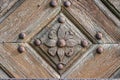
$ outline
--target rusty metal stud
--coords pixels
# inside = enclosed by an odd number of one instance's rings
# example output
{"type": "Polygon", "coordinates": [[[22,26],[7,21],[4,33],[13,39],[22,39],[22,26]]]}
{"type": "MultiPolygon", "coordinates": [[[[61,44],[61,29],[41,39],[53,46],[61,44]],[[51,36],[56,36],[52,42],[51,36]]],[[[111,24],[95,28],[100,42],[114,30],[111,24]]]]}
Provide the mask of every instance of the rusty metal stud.
{"type": "Polygon", "coordinates": [[[52,7],[56,7],[58,5],[56,1],[57,0],[51,0],[50,5],[52,7]]]}
{"type": "Polygon", "coordinates": [[[19,52],[22,53],[26,50],[25,49],[23,46],[19,46],[18,49],[19,52]]]}
{"type": "Polygon", "coordinates": [[[99,32],[96,34],[96,38],[100,40],[101,38],[102,40],[102,34],[103,33],[99,32]]]}
{"type": "Polygon", "coordinates": [[[64,65],[60,63],[57,65],[57,66],[59,70],[62,70],[64,67],[64,65]]]}
{"type": "Polygon", "coordinates": [[[41,42],[39,39],[35,39],[34,42],[34,43],[36,46],[40,46],[41,42]]]}
{"type": "Polygon", "coordinates": [[[64,39],[60,39],[60,41],[59,39],[57,43],[59,47],[63,47],[67,44],[66,43],[64,39]]]}
{"type": "Polygon", "coordinates": [[[20,33],[19,36],[20,39],[24,39],[26,35],[25,33],[20,33]]]}
{"type": "Polygon", "coordinates": [[[87,40],[83,40],[82,42],[81,40],[81,46],[83,47],[87,47],[88,45],[88,41],[87,40]]]}
{"type": "Polygon", "coordinates": [[[101,54],[104,50],[101,46],[99,47],[98,47],[96,51],[97,51],[97,53],[101,54]]]}
{"type": "Polygon", "coordinates": [[[69,7],[71,4],[69,1],[65,1],[64,4],[65,7],[69,7]]]}
{"type": "Polygon", "coordinates": [[[65,22],[65,18],[63,17],[59,17],[58,20],[59,23],[64,23],[65,22]]]}

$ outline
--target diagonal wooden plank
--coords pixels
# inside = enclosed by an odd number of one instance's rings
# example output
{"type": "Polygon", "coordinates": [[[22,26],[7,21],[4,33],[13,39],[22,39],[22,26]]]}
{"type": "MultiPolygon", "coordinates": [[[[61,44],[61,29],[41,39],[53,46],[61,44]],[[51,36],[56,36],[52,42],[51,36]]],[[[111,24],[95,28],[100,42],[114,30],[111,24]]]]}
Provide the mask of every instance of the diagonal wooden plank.
{"type": "MultiPolygon", "coordinates": [[[[94,43],[116,43],[120,41],[120,31],[118,27],[118,26],[115,25],[109,18],[104,15],[102,11],[101,12],[99,8],[98,8],[93,0],[76,0],[72,1],[74,0],[68,0],[71,2],[71,6],[66,8],[66,7],[63,6],[63,11],[72,21],[73,22],[82,30],[83,30],[84,33],[87,34],[88,37],[93,40],[94,43]],[[101,32],[103,34],[103,38],[101,40],[97,40],[95,37],[95,36],[97,32],[101,32]],[[81,24],[84,27],[80,27],[79,25],[81,24]]],[[[64,3],[65,0],[63,0],[64,3]]]]}
{"type": "Polygon", "coordinates": [[[58,4],[58,6],[54,7],[56,8],[50,7],[49,3],[50,5],[50,0],[44,1],[46,0],[27,0],[18,8],[8,17],[0,24],[0,42],[19,42],[22,40],[19,40],[18,35],[22,32],[24,32],[26,35],[25,41],[28,40],[35,34],[51,21],[59,12],[60,10],[60,6],[59,1],[61,0],[57,0],[58,4]]]}
{"type": "MultiPolygon", "coordinates": [[[[0,23],[2,23],[5,19],[6,18],[19,7],[25,0],[7,0],[7,2],[3,3],[7,6],[2,5],[2,6],[6,7],[2,9],[1,12],[0,19],[0,23]]],[[[2,0],[4,1],[6,0],[2,0]]]]}
{"type": "Polygon", "coordinates": [[[111,75],[112,74],[120,67],[120,47],[119,47],[120,45],[118,44],[96,44],[95,48],[96,47],[93,51],[91,51],[89,52],[89,56],[84,59],[84,63],[83,61],[81,65],[81,62],[77,65],[75,69],[69,74],[64,77],[71,78],[109,78],[111,75]],[[100,46],[103,47],[104,50],[103,53],[99,54],[96,53],[96,48],[100,46]]]}
{"type": "Polygon", "coordinates": [[[120,21],[109,9],[105,6],[101,0],[94,0],[94,1],[96,4],[105,15],[106,16],[111,20],[112,20],[117,27],[120,27],[120,21]]]}
{"type": "Polygon", "coordinates": [[[113,4],[116,9],[120,12],[120,1],[118,0],[113,0],[115,1],[111,0],[107,0],[112,4],[113,4]]]}
{"type": "Polygon", "coordinates": [[[5,78],[10,78],[0,67],[0,79],[5,78]]]}
{"type": "Polygon", "coordinates": [[[0,17],[1,17],[14,5],[18,0],[0,0],[0,17]]]}
{"type": "Polygon", "coordinates": [[[120,2],[116,0],[112,1],[114,0],[105,0],[107,1],[101,0],[105,5],[107,7],[108,7],[111,12],[119,19],[120,19],[120,11],[119,13],[120,9],[120,7],[119,9],[120,5],[119,7],[120,3],[120,2]]]}
{"type": "Polygon", "coordinates": [[[59,78],[59,76],[45,61],[31,48],[28,44],[24,43],[3,43],[5,44],[0,44],[0,64],[5,68],[16,78],[59,78]],[[21,53],[18,52],[17,47],[21,45],[25,47],[25,52],[21,53]]]}
{"type": "Polygon", "coordinates": [[[14,78],[14,76],[8,71],[10,70],[7,70],[1,63],[0,65],[0,78],[14,78]]]}
{"type": "Polygon", "coordinates": [[[112,74],[111,78],[120,78],[120,67],[119,69],[115,71],[116,72],[112,74]]]}

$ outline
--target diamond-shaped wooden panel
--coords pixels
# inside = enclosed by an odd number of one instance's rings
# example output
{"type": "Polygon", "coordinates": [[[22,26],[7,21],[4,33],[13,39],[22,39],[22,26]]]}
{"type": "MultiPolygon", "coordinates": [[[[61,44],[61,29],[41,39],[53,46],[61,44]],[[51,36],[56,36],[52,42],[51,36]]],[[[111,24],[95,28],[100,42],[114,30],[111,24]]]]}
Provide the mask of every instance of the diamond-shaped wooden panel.
{"type": "Polygon", "coordinates": [[[77,27],[66,17],[65,16],[64,14],[60,13],[60,15],[59,15],[49,24],[45,27],[36,35],[32,39],[30,43],[33,47],[34,49],[38,51],[38,53],[46,59],[49,64],[50,62],[50,64],[55,70],[61,74],[65,71],[68,70],[69,67],[73,65],[73,61],[74,63],[76,59],[81,57],[89,48],[92,43],[84,36],[86,35],[83,35],[77,27]],[[87,46],[81,46],[82,42],[82,41],[86,42],[87,46]],[[38,46],[37,44],[38,42],[38,46]],[[39,45],[40,43],[40,47],[39,45]],[[61,22],[62,21],[64,22],[61,22]]]}
{"type": "Polygon", "coordinates": [[[41,77],[48,78],[66,78],[64,77],[73,78],[107,78],[111,76],[120,66],[120,49],[119,45],[120,37],[120,21],[115,18],[110,19],[108,14],[104,14],[104,9],[100,11],[101,7],[96,4],[101,2],[101,0],[25,0],[24,2],[13,12],[9,16],[5,16],[6,19],[0,19],[3,21],[0,25],[0,63],[5,69],[1,72],[5,72],[4,76],[11,74],[13,78],[43,78],[41,77]],[[22,34],[22,36],[19,35],[22,34]]]}

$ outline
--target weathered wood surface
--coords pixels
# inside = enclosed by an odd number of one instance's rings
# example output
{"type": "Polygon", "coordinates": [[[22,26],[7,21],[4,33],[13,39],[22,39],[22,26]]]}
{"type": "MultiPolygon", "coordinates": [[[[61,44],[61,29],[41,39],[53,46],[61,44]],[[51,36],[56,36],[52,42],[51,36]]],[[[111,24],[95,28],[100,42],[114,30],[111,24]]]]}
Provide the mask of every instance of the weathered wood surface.
{"type": "Polygon", "coordinates": [[[118,17],[120,21],[120,0],[107,0],[111,3],[109,3],[109,7],[114,14],[115,16],[116,14],[117,19],[118,17]]]}
{"type": "Polygon", "coordinates": [[[7,11],[19,0],[0,0],[0,17],[2,17],[6,12],[7,14],[7,11]]]}
{"type": "MultiPolygon", "coordinates": [[[[50,4],[50,0],[19,0],[21,1],[25,1],[20,5],[18,2],[17,4],[18,0],[2,0],[0,4],[1,10],[0,17],[7,13],[4,17],[0,18],[0,22],[2,22],[0,25],[0,65],[4,66],[4,71],[0,66],[0,78],[6,78],[10,77],[14,78],[61,78],[59,77],[66,78],[107,78],[111,77],[115,78],[118,77],[119,73],[120,63],[120,44],[118,44],[120,41],[120,21],[104,6],[100,0],[68,0],[71,2],[71,6],[66,8],[63,4],[64,0],[56,0],[58,4],[56,7],[50,7],[49,2],[50,4]],[[69,58],[71,59],[67,62],[70,62],[67,66],[64,74],[60,75],[58,73],[52,65],[48,62],[49,58],[52,58],[49,60],[53,60],[56,65],[59,61],[57,58],[62,55],[57,54],[57,56],[55,57],[50,57],[50,55],[46,58],[46,56],[42,56],[44,53],[42,49],[46,50],[45,52],[47,53],[46,48],[42,48],[41,46],[36,48],[32,41],[37,38],[41,38],[41,33],[45,33],[48,34],[47,30],[51,27],[59,26],[58,25],[56,17],[60,15],[59,14],[67,19],[66,21],[65,19],[65,24],[61,24],[62,26],[55,32],[59,32],[58,36],[60,36],[64,34],[64,30],[69,31],[70,28],[79,38],[79,41],[86,40],[89,42],[89,46],[92,46],[89,48],[84,48],[84,49],[79,45],[80,49],[79,47],[80,52],[79,56],[75,54],[74,58],[69,58]],[[22,53],[19,53],[17,49],[20,44],[24,46],[26,51],[22,53]],[[96,52],[96,48],[98,47],[101,46],[104,48],[104,52],[101,54],[97,54],[96,52]],[[97,32],[102,32],[103,36],[101,40],[96,40],[95,36],[97,32]],[[18,38],[18,35],[23,31],[26,35],[25,39],[22,40],[18,38]],[[6,11],[10,9],[14,4],[16,5],[15,6],[11,11],[6,13],[6,11]],[[28,43],[32,42],[32,46],[28,43]],[[46,26],[47,27],[49,27],[45,30],[44,30],[46,26]],[[18,7],[19,4],[20,6],[18,7]],[[53,20],[55,19],[56,21],[53,20]]],[[[116,2],[112,4],[119,10],[119,4],[115,6],[116,2]]],[[[74,43],[69,42],[68,46],[70,46],[74,43]]],[[[68,57],[67,58],[63,61],[67,61],[68,57]]],[[[60,58],[61,61],[64,58],[60,58]]],[[[44,40],[41,42],[44,43],[44,40]]],[[[73,48],[77,49],[76,47],[73,48]]]]}
{"type": "Polygon", "coordinates": [[[0,67],[0,79],[3,78],[10,78],[0,67]]]}
{"type": "Polygon", "coordinates": [[[89,55],[82,60],[83,62],[79,61],[81,62],[77,63],[78,65],[74,68],[73,72],[72,72],[65,76],[63,77],[72,78],[109,78],[120,66],[120,45],[118,44],[100,44],[102,45],[96,45],[94,50],[89,52],[89,55]],[[104,52],[101,54],[97,54],[96,52],[96,48],[99,46],[100,46],[104,48],[104,52]]]}
{"type": "Polygon", "coordinates": [[[0,64],[5,68],[16,78],[54,78],[52,77],[57,78],[59,78],[59,74],[58,76],[57,74],[43,59],[27,44],[21,43],[23,44],[11,43],[3,43],[5,44],[0,44],[0,64]],[[19,47],[20,45],[25,46],[25,50],[26,50],[24,53],[20,54],[17,49],[18,45],[19,47]]]}
{"type": "Polygon", "coordinates": [[[120,0],[108,0],[116,9],[120,12],[120,0]]]}
{"type": "Polygon", "coordinates": [[[112,74],[111,78],[120,78],[120,69],[119,69],[117,70],[116,71],[114,74],[112,74]]]}
{"type": "MultiPolygon", "coordinates": [[[[9,9],[6,10],[6,9],[1,12],[0,20],[0,24],[1,23],[13,12],[26,0],[17,0],[13,5],[9,5],[9,9]],[[6,11],[5,13],[4,11],[5,11],[6,11]],[[4,13],[3,15],[3,11],[4,13]]],[[[14,0],[10,0],[10,1],[14,2],[12,1],[16,1],[14,0]]],[[[3,0],[3,1],[4,1],[5,0],[3,0]]],[[[9,0],[8,0],[8,1],[9,1],[9,0]]]]}
{"type": "Polygon", "coordinates": [[[83,27],[84,28],[78,27],[81,28],[86,35],[92,40],[94,41],[92,42],[98,43],[118,43],[120,40],[120,29],[111,21],[113,20],[111,20],[102,13],[104,12],[100,11],[100,10],[96,5],[93,0],[70,0],[70,1],[72,5],[68,8],[63,9],[63,11],[66,15],[68,17],[78,26],[81,24],[83,27]],[[100,32],[99,31],[103,33],[103,37],[102,40],[99,40],[96,42],[95,36],[96,32],[100,32]]]}
{"type": "Polygon", "coordinates": [[[102,4],[104,3],[100,1],[102,0],[94,0],[95,3],[105,15],[106,16],[113,21],[115,25],[118,25],[116,26],[120,28],[120,20],[107,8],[106,5],[102,4]]]}
{"type": "Polygon", "coordinates": [[[61,75],[71,67],[70,65],[74,63],[77,59],[81,58],[81,56],[83,56],[86,51],[90,48],[92,44],[88,38],[81,32],[80,31],[69,19],[67,19],[63,13],[61,13],[49,24],[40,32],[36,35],[35,36],[30,43],[33,47],[33,48],[39,52],[42,52],[43,50],[43,54],[39,54],[41,55],[46,59],[48,63],[50,63],[51,67],[52,65],[56,71],[61,75]],[[41,43],[42,43],[39,47],[34,44],[34,40],[36,39],[40,39],[41,43]],[[60,70],[57,67],[57,65],[60,63],[64,63],[64,69],[60,70]],[[81,44],[82,41],[85,41],[83,40],[87,41],[88,45],[86,47],[82,47],[81,44]],[[59,43],[59,40],[64,40],[65,45],[62,46],[61,48],[59,44],[56,43],[59,43]],[[61,23],[58,22],[58,19],[62,17],[63,18],[64,16],[65,22],[61,24],[61,23]]]}
{"type": "MultiPolygon", "coordinates": [[[[18,10],[16,10],[11,14],[10,14],[8,18],[3,21],[0,25],[0,40],[1,38],[0,42],[16,42],[21,41],[18,38],[19,33],[24,32],[25,32],[26,36],[26,38],[25,40],[31,39],[30,38],[39,31],[47,24],[59,13],[60,9],[59,3],[58,6],[56,8],[50,7],[49,2],[50,4],[50,0],[47,1],[43,0],[25,0],[23,4],[21,4],[21,6],[16,9],[18,10]]],[[[59,0],[56,2],[60,3],[59,0]]]]}
{"type": "Polygon", "coordinates": [[[101,0],[108,9],[119,19],[120,19],[120,15],[119,8],[118,9],[119,5],[119,2],[115,0],[101,0]],[[117,4],[115,3],[118,2],[117,4]],[[117,2],[114,2],[115,1],[117,2]]]}

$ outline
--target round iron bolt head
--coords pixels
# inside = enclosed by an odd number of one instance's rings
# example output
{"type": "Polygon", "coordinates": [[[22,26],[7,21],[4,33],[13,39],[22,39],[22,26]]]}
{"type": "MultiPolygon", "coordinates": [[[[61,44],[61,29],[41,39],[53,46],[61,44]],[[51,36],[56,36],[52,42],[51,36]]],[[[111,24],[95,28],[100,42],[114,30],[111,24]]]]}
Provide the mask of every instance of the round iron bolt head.
{"type": "Polygon", "coordinates": [[[59,23],[64,23],[65,22],[65,18],[63,17],[59,17],[58,20],[59,23]]]}
{"type": "Polygon", "coordinates": [[[99,47],[98,47],[96,51],[97,51],[97,53],[101,54],[104,50],[101,46],[99,47]]]}
{"type": "Polygon", "coordinates": [[[66,43],[64,39],[60,39],[60,41],[59,39],[57,43],[59,47],[63,47],[67,44],[66,43]]]}
{"type": "Polygon", "coordinates": [[[52,7],[56,7],[58,5],[56,0],[51,0],[50,5],[52,7]]]}
{"type": "Polygon", "coordinates": [[[26,49],[22,46],[19,46],[18,49],[19,53],[23,53],[25,50],[26,49]]]}
{"type": "Polygon", "coordinates": [[[62,70],[64,67],[64,65],[60,63],[59,63],[57,67],[58,67],[59,70],[62,70]]]}
{"type": "Polygon", "coordinates": [[[69,1],[65,1],[64,4],[65,7],[70,7],[71,3],[69,1]]]}
{"type": "Polygon", "coordinates": [[[88,41],[87,40],[83,40],[82,42],[81,40],[81,46],[83,47],[87,47],[88,45],[88,41]]]}
{"type": "Polygon", "coordinates": [[[20,33],[19,35],[19,39],[24,39],[26,35],[25,33],[20,33]]]}
{"type": "Polygon", "coordinates": [[[99,31],[96,35],[96,37],[98,40],[102,39],[102,33],[100,32],[99,31]]]}
{"type": "Polygon", "coordinates": [[[36,46],[40,46],[41,42],[39,39],[35,39],[34,42],[34,43],[36,46]]]}

